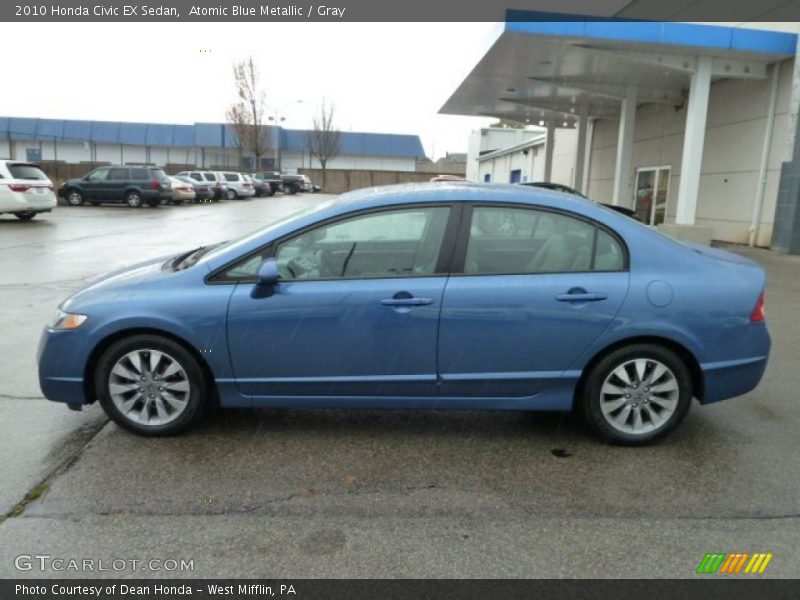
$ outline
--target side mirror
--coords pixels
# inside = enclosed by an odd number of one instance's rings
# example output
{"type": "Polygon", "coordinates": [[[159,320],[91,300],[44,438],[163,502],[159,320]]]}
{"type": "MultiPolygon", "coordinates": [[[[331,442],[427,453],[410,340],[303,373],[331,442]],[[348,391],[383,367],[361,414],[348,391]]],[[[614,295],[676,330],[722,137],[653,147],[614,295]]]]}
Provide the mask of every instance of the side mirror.
{"type": "Polygon", "coordinates": [[[269,257],[263,261],[258,271],[257,280],[257,285],[264,287],[274,286],[278,284],[279,278],[279,273],[277,261],[274,257],[269,257]]]}

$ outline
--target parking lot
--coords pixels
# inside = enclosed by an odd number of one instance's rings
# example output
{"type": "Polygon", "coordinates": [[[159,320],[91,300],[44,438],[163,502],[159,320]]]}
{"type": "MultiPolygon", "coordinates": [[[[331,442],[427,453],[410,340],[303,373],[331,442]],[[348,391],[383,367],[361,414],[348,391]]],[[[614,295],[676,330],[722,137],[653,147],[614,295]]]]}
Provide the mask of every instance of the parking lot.
{"type": "MultiPolygon", "coordinates": [[[[130,576],[265,577],[691,577],[706,552],[774,552],[767,576],[795,577],[800,556],[800,454],[797,347],[800,336],[800,256],[780,256],[764,250],[737,249],[768,268],[767,317],[773,338],[773,353],[764,382],[750,395],[703,408],[695,405],[684,424],[663,443],[647,448],[610,447],[599,442],[571,415],[522,413],[274,410],[224,411],[177,438],[147,439],[130,435],[108,421],[96,404],[78,414],[40,397],[34,360],[39,333],[61,300],[96,275],[138,261],[229,238],[330,197],[317,194],[173,207],[131,209],[122,206],[59,208],[27,224],[0,216],[0,293],[5,321],[0,341],[0,450],[3,456],[0,514],[11,514],[0,525],[0,577],[42,577],[42,571],[17,571],[13,558],[22,553],[67,558],[193,560],[193,572],[122,572],[130,576]]],[[[79,572],[45,572],[50,576],[87,576],[79,572]]]]}

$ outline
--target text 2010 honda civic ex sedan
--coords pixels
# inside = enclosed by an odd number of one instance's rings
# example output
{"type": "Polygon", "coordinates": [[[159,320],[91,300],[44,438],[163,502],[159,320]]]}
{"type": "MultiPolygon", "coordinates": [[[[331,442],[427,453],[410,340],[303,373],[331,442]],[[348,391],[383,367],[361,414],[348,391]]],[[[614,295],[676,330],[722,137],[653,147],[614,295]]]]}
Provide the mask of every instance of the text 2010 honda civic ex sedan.
{"type": "Polygon", "coordinates": [[[225,408],[253,406],[539,410],[580,410],[596,433],[616,443],[641,444],[661,437],[682,422],[693,397],[705,404],[744,394],[758,385],[766,366],[770,345],[763,312],[765,273],[759,265],[729,252],[679,243],[629,218],[583,199],[541,189],[462,183],[379,187],[353,192],[233,241],[141,264],[105,277],[67,299],[43,334],[39,352],[40,383],[46,397],[76,407],[97,400],[118,425],[144,435],[174,434],[192,423],[207,404],[217,399],[225,408]]]}

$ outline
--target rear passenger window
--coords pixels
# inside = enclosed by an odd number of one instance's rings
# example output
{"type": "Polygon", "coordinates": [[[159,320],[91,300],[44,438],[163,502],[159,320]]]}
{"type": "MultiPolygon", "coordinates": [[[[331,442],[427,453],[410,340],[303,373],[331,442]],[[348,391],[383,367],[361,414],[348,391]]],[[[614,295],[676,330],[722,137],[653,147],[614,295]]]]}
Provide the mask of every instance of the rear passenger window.
{"type": "Polygon", "coordinates": [[[192,173],[191,172],[190,177],[194,180],[202,182],[203,180],[203,178],[200,173],[192,173]]]}
{"type": "Polygon", "coordinates": [[[149,173],[147,169],[131,169],[131,176],[132,180],[139,181],[146,181],[150,179],[149,173]]]}
{"type": "Polygon", "coordinates": [[[603,271],[614,271],[623,270],[625,262],[623,251],[618,241],[606,231],[598,229],[594,268],[594,270],[603,271]]]}
{"type": "Polygon", "coordinates": [[[128,169],[120,168],[112,168],[109,172],[108,179],[114,181],[124,181],[128,179],[128,169]]]}
{"type": "Polygon", "coordinates": [[[504,274],[578,272],[596,270],[611,271],[624,269],[625,262],[623,250],[615,238],[592,223],[563,214],[534,209],[502,207],[474,207],[472,221],[465,260],[464,271],[468,274],[504,274]]]}

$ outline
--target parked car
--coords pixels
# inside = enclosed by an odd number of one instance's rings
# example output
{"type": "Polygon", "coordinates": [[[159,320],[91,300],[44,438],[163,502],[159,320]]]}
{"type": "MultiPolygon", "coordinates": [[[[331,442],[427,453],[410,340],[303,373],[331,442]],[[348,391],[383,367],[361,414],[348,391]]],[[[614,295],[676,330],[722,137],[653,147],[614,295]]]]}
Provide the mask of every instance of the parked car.
{"type": "Polygon", "coordinates": [[[319,185],[314,184],[311,180],[306,174],[300,175],[302,182],[302,191],[312,193],[318,193],[321,189],[319,185]]]}
{"type": "Polygon", "coordinates": [[[122,165],[100,167],[88,173],[82,178],[69,180],[59,190],[59,195],[65,199],[70,206],[79,206],[87,201],[94,206],[104,202],[115,203],[123,202],[134,208],[140,207],[145,203],[154,207],[171,199],[171,188],[169,179],[162,168],[149,166],[131,166],[122,165]]]}
{"type": "Polygon", "coordinates": [[[215,197],[215,187],[213,183],[204,181],[198,181],[190,177],[176,175],[175,178],[182,182],[192,186],[195,194],[195,202],[207,202],[213,200],[215,197]]]}
{"type": "Polygon", "coordinates": [[[194,181],[201,184],[205,183],[212,186],[214,194],[213,199],[217,201],[227,196],[227,183],[221,172],[212,171],[181,171],[176,176],[189,177],[194,181]]]}
{"type": "Polygon", "coordinates": [[[255,196],[258,197],[272,196],[275,193],[269,181],[267,181],[262,178],[258,174],[254,174],[249,176],[253,184],[255,192],[255,196]]]}
{"type": "Polygon", "coordinates": [[[190,203],[195,201],[196,195],[193,185],[175,177],[169,177],[170,180],[172,193],[170,201],[174,204],[182,204],[185,202],[190,203]]]}
{"type": "MultiPolygon", "coordinates": [[[[577,190],[563,184],[548,182],[526,182],[519,185],[537,187],[574,195],[582,198],[586,198],[586,196],[577,190]]],[[[632,218],[636,219],[636,212],[629,208],[623,206],[604,203],[600,203],[604,206],[632,218]]]]}
{"type": "Polygon", "coordinates": [[[21,221],[29,221],[41,212],[49,212],[56,206],[57,202],[53,184],[44,172],[35,164],[22,161],[6,160],[0,160],[0,214],[5,213],[12,214],[21,221]]]}
{"type": "Polygon", "coordinates": [[[298,174],[281,174],[281,181],[282,189],[284,193],[293,195],[302,191],[305,183],[301,176],[298,174]]]}
{"type": "Polygon", "coordinates": [[[126,429],[145,435],[168,435],[184,430],[215,398],[224,406],[406,408],[579,411],[598,435],[617,444],[645,444],[664,436],[685,418],[693,397],[705,405],[750,392],[762,379],[771,347],[764,316],[765,272],[758,264],[729,251],[680,243],[622,215],[577,197],[515,185],[437,184],[371,188],[349,193],[232,241],[188,250],[167,259],[149,260],[101,279],[65,300],[41,337],[38,356],[40,385],[46,397],[78,408],[97,399],[112,419],[126,429]],[[513,237],[483,229],[482,215],[509,217],[517,223],[513,237]]]}
{"type": "Polygon", "coordinates": [[[263,181],[268,182],[272,190],[273,194],[280,191],[283,191],[281,174],[277,171],[263,171],[265,172],[256,173],[254,176],[263,181]]]}
{"type": "Polygon", "coordinates": [[[255,190],[252,181],[248,181],[247,176],[241,173],[235,172],[221,172],[226,182],[227,190],[224,197],[229,200],[240,198],[247,198],[255,196],[255,190]]]}

